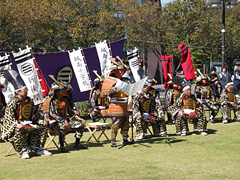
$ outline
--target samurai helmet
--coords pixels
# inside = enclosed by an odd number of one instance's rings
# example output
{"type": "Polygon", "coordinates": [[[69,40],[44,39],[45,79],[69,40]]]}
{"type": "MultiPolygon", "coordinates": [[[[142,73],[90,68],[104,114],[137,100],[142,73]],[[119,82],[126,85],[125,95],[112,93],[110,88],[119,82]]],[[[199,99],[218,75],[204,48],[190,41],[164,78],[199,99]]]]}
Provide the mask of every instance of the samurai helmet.
{"type": "Polygon", "coordinates": [[[204,85],[208,83],[209,81],[208,77],[205,76],[201,78],[201,84],[203,84],[204,85]]]}
{"type": "Polygon", "coordinates": [[[53,79],[55,82],[51,85],[51,89],[55,91],[56,90],[58,90],[66,88],[67,90],[67,86],[66,83],[62,81],[60,82],[55,79],[53,75],[49,75],[49,77],[53,79]]]}
{"type": "Polygon", "coordinates": [[[113,64],[117,66],[117,69],[126,69],[127,67],[128,66],[124,64],[122,60],[122,58],[121,60],[119,56],[116,56],[116,58],[110,57],[112,58],[109,58],[113,64]]]}

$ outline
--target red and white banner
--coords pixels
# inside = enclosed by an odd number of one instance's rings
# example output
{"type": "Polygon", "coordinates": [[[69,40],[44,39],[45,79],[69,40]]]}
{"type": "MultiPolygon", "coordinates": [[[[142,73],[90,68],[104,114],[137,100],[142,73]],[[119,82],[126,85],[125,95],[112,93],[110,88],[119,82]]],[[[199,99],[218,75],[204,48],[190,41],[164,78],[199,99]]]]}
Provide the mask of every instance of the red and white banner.
{"type": "Polygon", "coordinates": [[[49,88],[47,83],[38,65],[35,59],[34,58],[34,63],[37,73],[40,83],[42,90],[43,97],[47,96],[49,92],[49,88]]]}
{"type": "Polygon", "coordinates": [[[161,55],[161,58],[163,70],[164,74],[165,84],[164,88],[167,89],[168,87],[168,82],[172,79],[167,75],[170,74],[171,74],[171,69],[172,71],[171,67],[172,63],[172,55],[166,56],[167,55],[163,55],[165,56],[161,55]]]}
{"type": "Polygon", "coordinates": [[[196,78],[195,73],[194,66],[193,68],[193,63],[191,59],[190,49],[182,42],[182,44],[178,46],[178,48],[180,51],[182,55],[181,61],[181,65],[184,73],[185,75],[186,80],[196,79],[194,78],[196,78]]]}

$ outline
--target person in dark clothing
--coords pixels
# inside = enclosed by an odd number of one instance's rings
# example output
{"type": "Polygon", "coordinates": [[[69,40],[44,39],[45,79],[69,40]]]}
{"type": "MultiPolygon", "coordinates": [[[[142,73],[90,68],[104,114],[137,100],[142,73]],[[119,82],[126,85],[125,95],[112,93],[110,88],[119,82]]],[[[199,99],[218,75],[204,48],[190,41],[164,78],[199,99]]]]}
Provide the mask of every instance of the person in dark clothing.
{"type": "Polygon", "coordinates": [[[212,67],[210,71],[209,77],[210,79],[210,84],[212,88],[213,92],[215,96],[215,97],[219,98],[220,96],[220,94],[218,88],[219,87],[221,86],[220,82],[216,73],[216,68],[214,67],[212,67]]]}
{"type": "Polygon", "coordinates": [[[228,72],[226,67],[222,67],[221,70],[221,71],[218,75],[218,77],[222,87],[221,89],[224,89],[227,83],[229,83],[231,80],[231,76],[229,72],[228,72]]]}
{"type": "Polygon", "coordinates": [[[235,72],[234,76],[233,74],[231,80],[233,81],[234,85],[234,89],[239,95],[240,87],[240,70],[238,69],[236,69],[235,72]]]}

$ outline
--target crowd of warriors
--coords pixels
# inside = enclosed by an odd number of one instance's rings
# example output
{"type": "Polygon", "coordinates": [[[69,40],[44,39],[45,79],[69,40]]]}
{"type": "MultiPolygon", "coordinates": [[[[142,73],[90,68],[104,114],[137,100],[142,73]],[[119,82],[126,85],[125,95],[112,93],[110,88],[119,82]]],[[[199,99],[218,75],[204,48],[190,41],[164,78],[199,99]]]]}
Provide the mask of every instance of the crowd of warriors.
{"type": "MultiPolygon", "coordinates": [[[[207,135],[207,122],[213,123],[220,108],[222,115],[222,122],[227,123],[234,120],[240,120],[240,113],[239,108],[240,102],[239,95],[234,82],[227,81],[225,75],[221,75],[225,85],[217,95],[219,80],[215,73],[213,68],[209,76],[200,75],[194,84],[188,81],[183,77],[176,74],[168,84],[168,88],[165,93],[165,104],[163,104],[160,97],[160,93],[153,85],[157,83],[153,78],[148,78],[142,88],[134,95],[128,95],[123,92],[121,88],[116,87],[117,82],[119,81],[129,84],[135,83],[130,68],[121,63],[111,67],[109,76],[105,78],[96,74],[99,77],[94,80],[94,86],[91,90],[89,100],[92,106],[92,110],[89,115],[95,123],[99,117],[106,117],[111,118],[111,147],[117,147],[116,138],[120,128],[122,137],[122,146],[133,143],[128,141],[130,125],[136,128],[136,139],[141,140],[148,137],[148,131],[151,126],[154,137],[168,137],[166,122],[176,127],[176,135],[185,136],[189,134],[196,134],[207,135]],[[210,118],[206,120],[205,111],[211,111],[210,118]],[[231,119],[231,110],[234,110],[234,119],[231,119]],[[193,124],[193,129],[189,130],[189,123],[193,124]],[[165,119],[165,112],[167,115],[167,122],[165,119]],[[217,99],[219,99],[220,103],[216,103],[217,99]]],[[[27,95],[27,89],[19,74],[13,70],[5,72],[6,78],[16,86],[16,94],[8,104],[5,103],[4,98],[1,92],[0,112],[2,127],[2,139],[11,142],[14,148],[21,158],[26,159],[30,158],[29,151],[33,151],[38,155],[52,155],[44,147],[47,137],[47,132],[52,130],[59,133],[60,153],[68,152],[64,145],[66,139],[66,135],[70,132],[75,132],[75,144],[74,148],[88,148],[80,142],[85,124],[85,120],[81,118],[73,102],[72,95],[72,88],[69,82],[59,82],[53,78],[54,82],[51,87],[51,91],[39,107],[34,106],[33,102],[27,95]]],[[[239,78],[235,74],[233,80],[239,78]]],[[[5,88],[1,84],[0,88],[5,88]]]]}

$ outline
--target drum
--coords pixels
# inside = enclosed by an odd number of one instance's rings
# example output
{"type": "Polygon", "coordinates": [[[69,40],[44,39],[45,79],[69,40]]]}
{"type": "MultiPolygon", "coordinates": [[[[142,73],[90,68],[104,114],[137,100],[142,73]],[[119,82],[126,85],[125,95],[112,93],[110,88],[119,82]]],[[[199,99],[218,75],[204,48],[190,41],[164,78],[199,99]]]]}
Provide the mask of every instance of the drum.
{"type": "Polygon", "coordinates": [[[189,113],[184,113],[186,116],[187,114],[190,119],[196,117],[197,115],[197,113],[196,112],[193,112],[189,113]]]}

